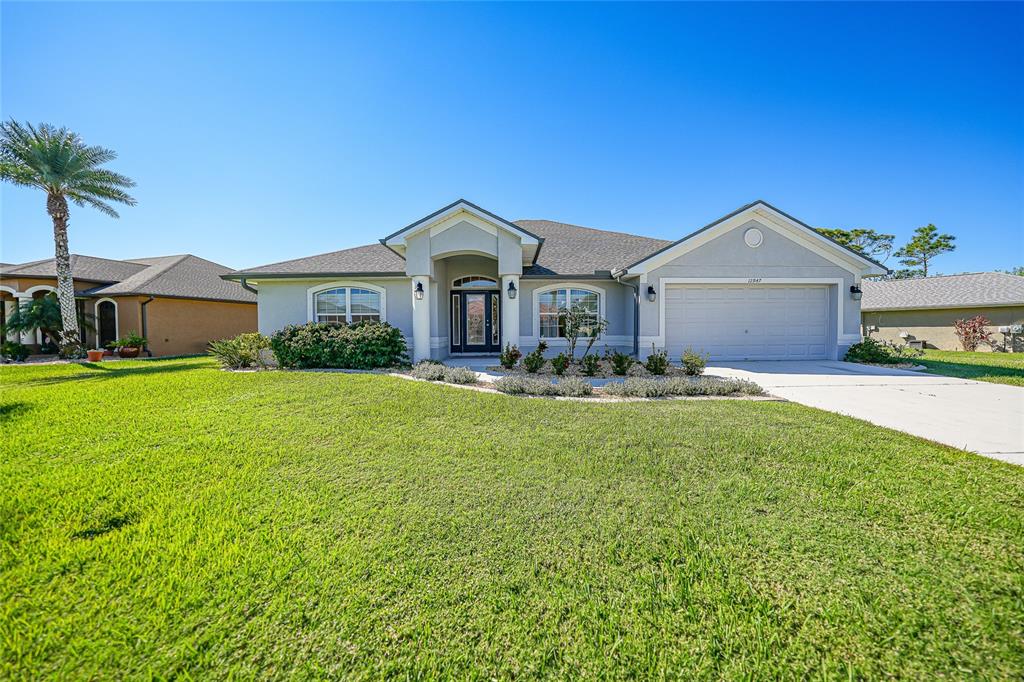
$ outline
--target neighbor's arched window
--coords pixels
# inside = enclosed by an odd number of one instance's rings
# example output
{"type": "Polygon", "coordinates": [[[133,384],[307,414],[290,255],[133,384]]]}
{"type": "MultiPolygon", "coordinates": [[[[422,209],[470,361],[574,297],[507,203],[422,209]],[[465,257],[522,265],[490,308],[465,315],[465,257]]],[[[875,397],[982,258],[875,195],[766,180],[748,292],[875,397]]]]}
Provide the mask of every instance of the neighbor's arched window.
{"type": "Polygon", "coordinates": [[[376,291],[353,287],[338,287],[316,293],[314,297],[314,313],[316,322],[338,323],[352,323],[371,320],[376,321],[382,321],[381,294],[376,291]]]}
{"type": "Polygon", "coordinates": [[[497,282],[494,278],[478,275],[471,275],[462,277],[453,280],[452,285],[453,288],[483,288],[490,289],[497,288],[497,282]]]}
{"type": "Polygon", "coordinates": [[[600,294],[593,291],[567,287],[548,290],[538,294],[539,329],[541,338],[557,338],[565,336],[564,318],[561,311],[570,309],[574,306],[582,306],[587,312],[589,317],[596,323],[600,313],[600,294]]]}

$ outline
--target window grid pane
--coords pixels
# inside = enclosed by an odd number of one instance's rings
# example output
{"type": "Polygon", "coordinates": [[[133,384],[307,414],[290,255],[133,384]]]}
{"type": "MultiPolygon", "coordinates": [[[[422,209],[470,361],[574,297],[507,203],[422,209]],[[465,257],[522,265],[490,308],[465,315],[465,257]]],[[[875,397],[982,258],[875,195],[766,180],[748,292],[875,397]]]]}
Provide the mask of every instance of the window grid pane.
{"type": "Polygon", "coordinates": [[[380,294],[376,292],[364,289],[354,288],[350,290],[351,314],[351,322],[355,323],[363,321],[380,321],[380,294]]]}
{"type": "Polygon", "coordinates": [[[345,323],[347,310],[346,301],[347,290],[343,288],[322,291],[316,295],[316,318],[318,322],[335,323],[345,323]]]}

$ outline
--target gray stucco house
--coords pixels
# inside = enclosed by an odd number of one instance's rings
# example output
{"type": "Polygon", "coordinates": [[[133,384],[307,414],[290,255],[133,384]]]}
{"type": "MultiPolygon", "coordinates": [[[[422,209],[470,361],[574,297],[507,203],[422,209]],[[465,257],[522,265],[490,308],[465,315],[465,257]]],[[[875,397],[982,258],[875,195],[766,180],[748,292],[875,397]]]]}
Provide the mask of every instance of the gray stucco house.
{"type": "Polygon", "coordinates": [[[465,200],[458,200],[369,245],[241,270],[223,276],[257,292],[259,330],[267,335],[285,326],[315,321],[346,322],[377,318],[400,328],[410,341],[413,360],[464,354],[493,354],[509,343],[527,352],[544,339],[555,354],[565,343],[557,310],[579,303],[610,322],[596,349],[615,348],[643,356],[664,347],[675,360],[686,346],[709,353],[713,360],[780,359],[836,359],[861,338],[860,284],[863,277],[886,274],[885,267],[825,238],[801,222],[760,200],[744,206],[677,241],[670,241],[543,220],[507,220],[465,200]]]}

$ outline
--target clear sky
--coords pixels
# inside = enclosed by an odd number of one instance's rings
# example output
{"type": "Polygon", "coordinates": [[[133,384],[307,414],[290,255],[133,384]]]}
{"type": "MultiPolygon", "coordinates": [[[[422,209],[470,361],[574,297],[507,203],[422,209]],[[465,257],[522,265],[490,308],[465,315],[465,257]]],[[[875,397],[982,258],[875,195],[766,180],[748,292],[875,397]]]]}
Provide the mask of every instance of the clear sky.
{"type": "MultiPolygon", "coordinates": [[[[1024,265],[1024,7],[1020,4],[381,4],[205,3],[25,4],[2,2],[2,116],[65,125],[121,155],[110,167],[137,180],[137,204],[116,221],[84,207],[71,214],[72,251],[117,258],[190,252],[238,268],[370,243],[461,196],[509,219],[541,218],[675,239],[759,197],[817,227],[869,227],[907,238],[914,227],[931,222],[958,237],[958,251],[935,262],[940,272],[976,271],[1024,265]]],[[[3,186],[1,261],[16,262],[53,256],[52,231],[40,193],[3,186]]]]}

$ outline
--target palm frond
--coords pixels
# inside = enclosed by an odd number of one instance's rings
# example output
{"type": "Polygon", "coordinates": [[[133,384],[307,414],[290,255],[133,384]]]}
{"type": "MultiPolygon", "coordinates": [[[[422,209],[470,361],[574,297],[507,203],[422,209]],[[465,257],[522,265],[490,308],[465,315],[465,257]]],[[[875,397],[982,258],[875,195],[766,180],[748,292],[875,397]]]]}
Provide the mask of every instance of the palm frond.
{"type": "Polygon", "coordinates": [[[118,214],[106,201],[135,205],[136,200],[124,190],[136,184],[129,178],[100,166],[118,157],[115,152],[103,147],[86,145],[79,136],[66,128],[43,124],[37,126],[12,120],[0,122],[0,179],[14,184],[39,187],[52,194],[65,195],[78,205],[88,205],[116,218],[118,214]]]}

